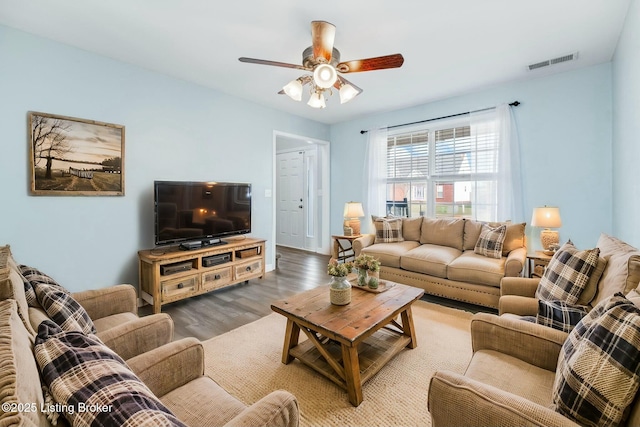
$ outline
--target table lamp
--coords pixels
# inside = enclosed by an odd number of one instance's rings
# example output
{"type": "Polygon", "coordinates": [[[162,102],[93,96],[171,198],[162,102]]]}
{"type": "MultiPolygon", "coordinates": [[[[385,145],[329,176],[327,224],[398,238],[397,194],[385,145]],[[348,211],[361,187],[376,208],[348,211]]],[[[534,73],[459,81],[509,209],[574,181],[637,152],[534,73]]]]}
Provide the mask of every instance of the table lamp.
{"type": "Polygon", "coordinates": [[[549,246],[555,244],[559,244],[559,234],[557,230],[550,230],[550,228],[557,228],[561,227],[562,223],[558,207],[549,207],[546,206],[542,207],[534,208],[531,222],[531,226],[538,227],[544,227],[540,234],[541,242],[544,250],[549,250],[549,246]]]}
{"type": "Polygon", "coordinates": [[[345,204],[343,217],[345,218],[344,226],[345,228],[350,227],[353,231],[353,235],[360,235],[361,230],[360,225],[360,220],[359,218],[364,216],[364,212],[363,210],[362,203],[358,202],[348,202],[345,204]]]}

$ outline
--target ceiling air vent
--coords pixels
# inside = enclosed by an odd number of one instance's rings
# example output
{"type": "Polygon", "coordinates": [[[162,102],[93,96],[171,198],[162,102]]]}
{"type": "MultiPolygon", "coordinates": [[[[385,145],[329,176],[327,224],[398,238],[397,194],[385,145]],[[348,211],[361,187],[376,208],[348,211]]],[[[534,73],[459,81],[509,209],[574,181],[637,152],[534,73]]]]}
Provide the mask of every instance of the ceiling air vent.
{"type": "Polygon", "coordinates": [[[558,64],[564,62],[576,60],[578,57],[578,51],[570,54],[551,59],[528,65],[528,70],[530,71],[541,68],[551,65],[558,64]]]}

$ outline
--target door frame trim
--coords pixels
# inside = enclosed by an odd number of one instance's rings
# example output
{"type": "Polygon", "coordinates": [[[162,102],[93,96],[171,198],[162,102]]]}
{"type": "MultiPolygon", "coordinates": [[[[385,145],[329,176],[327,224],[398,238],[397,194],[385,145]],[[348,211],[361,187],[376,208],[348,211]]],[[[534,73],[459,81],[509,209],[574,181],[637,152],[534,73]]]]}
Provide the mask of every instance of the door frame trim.
{"type": "Polygon", "coordinates": [[[273,240],[270,245],[275,258],[276,250],[276,236],[277,214],[276,206],[277,188],[276,184],[277,176],[277,141],[280,136],[289,139],[295,139],[305,143],[310,143],[318,146],[318,159],[320,163],[321,178],[319,183],[321,186],[318,192],[318,197],[321,201],[321,205],[319,215],[319,220],[318,245],[315,251],[327,255],[331,253],[330,246],[331,242],[329,230],[330,230],[330,141],[274,130],[273,135],[272,178],[272,215],[273,219],[272,226],[272,232],[273,240]]]}

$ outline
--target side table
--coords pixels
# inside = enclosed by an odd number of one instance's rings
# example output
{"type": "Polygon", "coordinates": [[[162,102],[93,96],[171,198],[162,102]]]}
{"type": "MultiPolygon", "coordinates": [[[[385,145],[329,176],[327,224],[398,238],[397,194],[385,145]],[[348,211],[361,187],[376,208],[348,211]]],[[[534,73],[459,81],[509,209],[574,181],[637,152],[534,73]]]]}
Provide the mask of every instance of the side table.
{"type": "Polygon", "coordinates": [[[354,235],[350,236],[340,235],[332,235],[333,242],[333,246],[332,257],[339,262],[345,262],[351,258],[355,258],[355,253],[352,246],[354,240],[362,236],[360,235],[354,235]]]}
{"type": "Polygon", "coordinates": [[[528,266],[528,276],[531,278],[538,278],[542,277],[543,273],[552,257],[551,255],[548,255],[541,251],[535,251],[535,252],[527,254],[528,266]]]}

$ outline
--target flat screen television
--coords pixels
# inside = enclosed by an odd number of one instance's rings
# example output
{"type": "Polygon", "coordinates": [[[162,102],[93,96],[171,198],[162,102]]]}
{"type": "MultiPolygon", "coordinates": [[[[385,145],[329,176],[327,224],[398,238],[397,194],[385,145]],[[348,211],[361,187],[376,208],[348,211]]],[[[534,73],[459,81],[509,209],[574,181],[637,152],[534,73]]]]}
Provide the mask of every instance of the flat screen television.
{"type": "Polygon", "coordinates": [[[182,248],[189,249],[205,246],[226,243],[219,238],[227,236],[251,233],[251,184],[243,183],[199,182],[173,181],[154,181],[154,192],[155,242],[157,246],[180,243],[182,248]]]}

